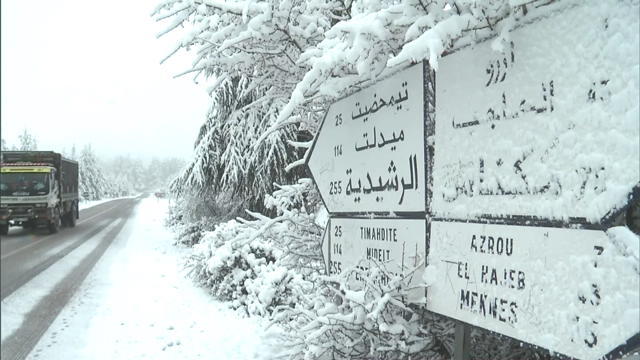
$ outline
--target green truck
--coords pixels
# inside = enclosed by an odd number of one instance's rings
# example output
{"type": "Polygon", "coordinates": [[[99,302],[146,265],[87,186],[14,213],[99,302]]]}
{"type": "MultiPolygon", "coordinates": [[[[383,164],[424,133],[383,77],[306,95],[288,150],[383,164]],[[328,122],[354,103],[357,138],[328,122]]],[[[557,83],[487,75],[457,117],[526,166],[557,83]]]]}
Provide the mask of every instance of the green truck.
{"type": "Polygon", "coordinates": [[[0,158],[0,235],[7,235],[10,226],[21,226],[27,228],[46,227],[50,233],[56,233],[62,225],[74,227],[79,216],[78,204],[79,200],[79,181],[78,162],[64,158],[61,154],[50,151],[2,151],[0,158]]]}

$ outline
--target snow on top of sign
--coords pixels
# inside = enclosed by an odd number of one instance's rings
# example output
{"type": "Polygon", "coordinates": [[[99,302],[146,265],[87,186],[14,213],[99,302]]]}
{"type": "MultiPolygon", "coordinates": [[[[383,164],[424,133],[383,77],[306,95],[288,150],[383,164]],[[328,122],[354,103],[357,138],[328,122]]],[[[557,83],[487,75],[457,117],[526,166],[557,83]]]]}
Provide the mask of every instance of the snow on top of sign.
{"type": "Polygon", "coordinates": [[[432,210],[436,216],[460,219],[477,218],[486,215],[498,216],[523,215],[558,220],[580,217],[596,223],[611,211],[626,206],[629,194],[640,181],[640,156],[639,65],[638,2],[597,1],[584,3],[511,32],[512,48],[503,54],[493,51],[489,42],[466,48],[441,59],[437,78],[435,145],[432,210]]]}

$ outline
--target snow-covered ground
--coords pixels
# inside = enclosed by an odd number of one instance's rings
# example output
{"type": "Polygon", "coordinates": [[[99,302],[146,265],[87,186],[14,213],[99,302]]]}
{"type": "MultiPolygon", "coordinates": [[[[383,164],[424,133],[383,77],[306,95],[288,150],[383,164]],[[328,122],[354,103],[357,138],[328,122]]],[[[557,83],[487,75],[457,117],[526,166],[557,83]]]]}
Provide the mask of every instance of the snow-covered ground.
{"type": "Polygon", "coordinates": [[[268,337],[264,327],[257,318],[242,318],[236,313],[215,301],[202,289],[195,286],[186,276],[181,262],[186,250],[172,246],[172,235],[163,225],[167,207],[167,200],[150,197],[141,201],[130,220],[69,302],[36,345],[27,359],[256,359],[269,358],[272,352],[267,344],[268,337]]]}

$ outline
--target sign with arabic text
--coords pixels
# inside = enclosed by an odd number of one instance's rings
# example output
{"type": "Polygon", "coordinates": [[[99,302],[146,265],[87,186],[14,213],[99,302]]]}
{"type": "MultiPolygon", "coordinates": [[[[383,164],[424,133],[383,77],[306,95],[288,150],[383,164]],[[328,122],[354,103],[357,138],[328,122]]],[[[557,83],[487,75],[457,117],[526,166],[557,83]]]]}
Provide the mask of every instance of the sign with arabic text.
{"type": "MultiPolygon", "coordinates": [[[[407,278],[407,288],[413,288],[408,294],[407,302],[424,302],[424,287],[420,286],[425,265],[426,243],[426,219],[373,219],[351,218],[331,218],[329,230],[329,274],[339,273],[350,267],[356,267],[362,270],[367,270],[374,266],[384,270],[376,280],[386,284],[393,275],[407,278]]],[[[350,279],[354,287],[358,287],[358,282],[362,280],[357,273],[350,279]]]]}
{"type": "Polygon", "coordinates": [[[417,64],[399,72],[373,85],[336,102],[330,106],[315,141],[307,163],[321,194],[322,198],[330,213],[368,212],[425,212],[423,77],[423,64],[417,64]]]}
{"type": "MultiPolygon", "coordinates": [[[[593,359],[602,357],[640,332],[637,315],[640,308],[640,279],[637,272],[637,258],[630,257],[622,246],[602,231],[434,221],[431,223],[428,277],[434,280],[427,286],[427,309],[452,318],[580,359],[593,359]]],[[[627,236],[635,236],[623,227],[616,229],[628,232],[627,236]]]]}
{"type": "Polygon", "coordinates": [[[640,182],[640,139],[638,70],[639,58],[638,3],[596,9],[599,4],[587,2],[564,10],[512,31],[502,54],[492,49],[491,40],[465,48],[441,58],[436,77],[435,130],[433,174],[433,195],[429,210],[434,217],[460,220],[490,217],[504,218],[519,216],[559,221],[575,218],[582,222],[599,223],[605,217],[624,206],[630,193],[640,182]],[[620,39],[624,40],[631,46],[621,46],[620,39]]]}

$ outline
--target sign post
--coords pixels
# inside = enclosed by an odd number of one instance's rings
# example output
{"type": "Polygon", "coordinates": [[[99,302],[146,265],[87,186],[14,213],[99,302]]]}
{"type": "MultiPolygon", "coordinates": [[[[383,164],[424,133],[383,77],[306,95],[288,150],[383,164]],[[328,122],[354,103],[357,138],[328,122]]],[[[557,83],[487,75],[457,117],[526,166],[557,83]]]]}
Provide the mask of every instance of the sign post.
{"type": "Polygon", "coordinates": [[[460,322],[456,322],[455,328],[454,351],[454,360],[470,360],[470,330],[469,326],[464,323],[460,322]]]}

